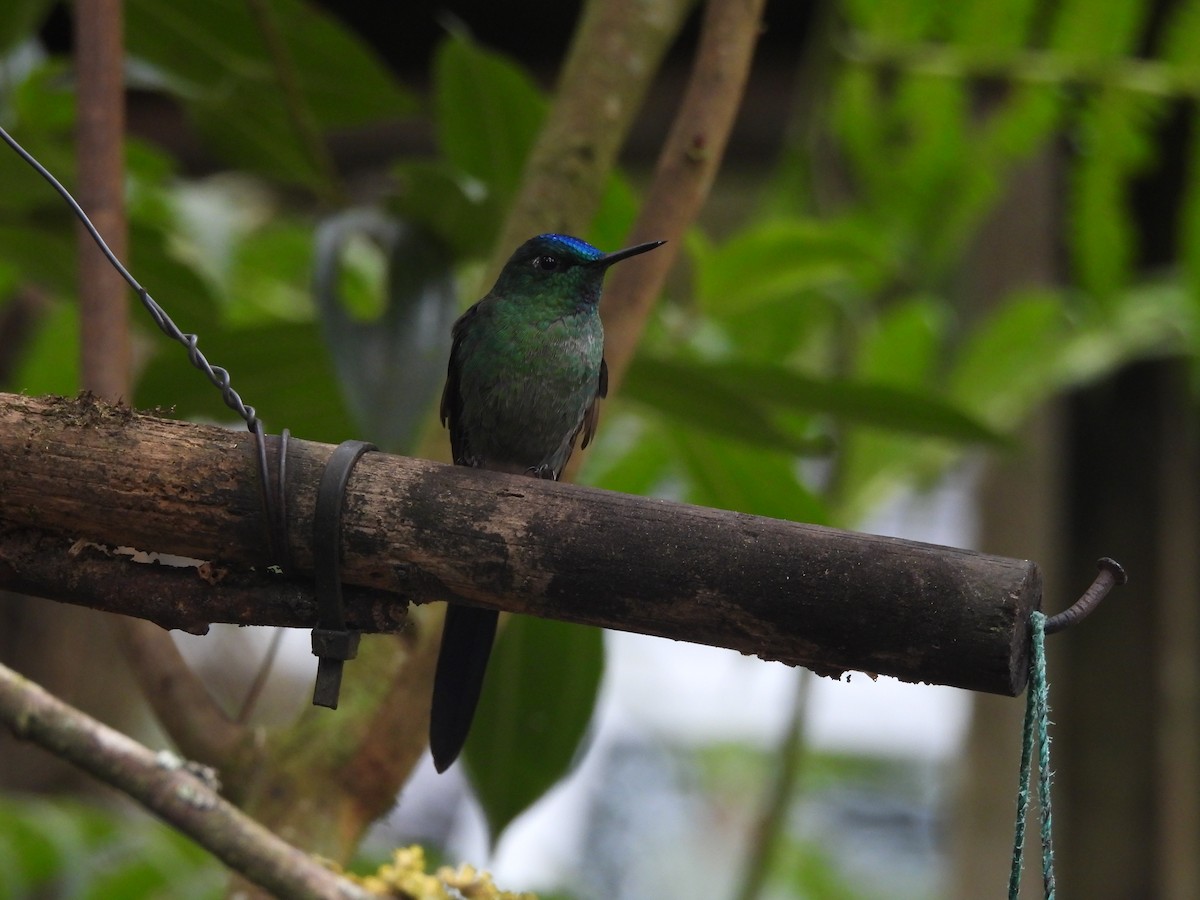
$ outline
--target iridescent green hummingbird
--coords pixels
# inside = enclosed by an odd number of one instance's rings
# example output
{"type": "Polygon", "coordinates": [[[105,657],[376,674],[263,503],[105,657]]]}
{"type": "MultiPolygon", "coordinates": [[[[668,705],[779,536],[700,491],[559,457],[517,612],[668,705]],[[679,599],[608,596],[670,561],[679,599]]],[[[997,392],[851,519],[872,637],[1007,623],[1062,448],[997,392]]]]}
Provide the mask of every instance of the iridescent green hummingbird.
{"type": "MultiPolygon", "coordinates": [[[[587,447],[596,429],[599,399],[606,395],[608,375],[603,353],[603,330],[598,310],[604,274],[612,264],[662,245],[661,240],[606,254],[576,237],[544,233],[525,242],[510,256],[491,291],[454,323],[448,373],[441,403],[441,420],[449,428],[453,460],[457,464],[557,480],[582,433],[582,446],[587,447]]],[[[441,773],[453,763],[463,748],[477,704],[497,626],[497,611],[452,604],[448,606],[432,696],[430,742],[435,767],[441,773]]]]}

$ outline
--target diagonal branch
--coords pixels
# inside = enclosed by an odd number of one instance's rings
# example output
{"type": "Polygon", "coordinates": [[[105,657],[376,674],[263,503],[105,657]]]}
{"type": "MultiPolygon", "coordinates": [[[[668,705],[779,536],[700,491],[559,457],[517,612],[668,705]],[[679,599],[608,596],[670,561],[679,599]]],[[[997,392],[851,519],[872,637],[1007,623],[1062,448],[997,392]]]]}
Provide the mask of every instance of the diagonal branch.
{"type": "Polygon", "coordinates": [[[665,239],[671,242],[659,250],[622,263],[610,274],[602,301],[611,389],[616,389],[633,357],[648,316],[665,283],[666,277],[682,245],[681,239],[702,208],[718,170],[740,105],[762,25],[763,0],[708,0],[699,46],[686,92],[656,166],[655,175],[628,243],[665,239]]]}
{"type": "Polygon", "coordinates": [[[551,110],[526,163],[520,187],[504,225],[492,259],[493,276],[513,249],[538,232],[584,233],[591,224],[630,127],[666,51],[695,0],[590,0],[584,9],[561,73],[551,110]]]}
{"type": "Polygon", "coordinates": [[[151,622],[134,618],[124,618],[117,623],[117,638],[136,678],[162,727],[186,756],[209,765],[225,765],[237,750],[246,745],[247,730],[233,722],[218,705],[184,659],[169,634],[151,622]]]}
{"type": "Polygon", "coordinates": [[[0,666],[0,720],[17,738],[32,741],[131,796],[156,815],[196,841],[236,871],[280,897],[325,899],[336,898],[366,898],[369,894],[289,844],[221,798],[213,784],[211,774],[197,771],[173,755],[155,752],[64,703],[6,667],[0,666]]]}

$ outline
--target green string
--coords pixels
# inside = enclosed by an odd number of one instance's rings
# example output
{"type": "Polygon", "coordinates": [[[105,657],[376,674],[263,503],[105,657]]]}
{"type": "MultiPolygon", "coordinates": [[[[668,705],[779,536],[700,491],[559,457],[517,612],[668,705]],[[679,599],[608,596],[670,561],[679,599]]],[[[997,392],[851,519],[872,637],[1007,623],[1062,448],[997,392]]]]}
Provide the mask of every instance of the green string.
{"type": "Polygon", "coordinates": [[[1040,813],[1043,883],[1046,900],[1053,900],[1055,893],[1052,834],[1050,752],[1048,690],[1044,641],[1046,615],[1035,611],[1031,616],[1031,646],[1030,677],[1024,726],[1012,863],[1009,882],[1009,900],[1018,900],[1023,859],[1034,744],[1038,743],[1038,796],[1040,813]]]}

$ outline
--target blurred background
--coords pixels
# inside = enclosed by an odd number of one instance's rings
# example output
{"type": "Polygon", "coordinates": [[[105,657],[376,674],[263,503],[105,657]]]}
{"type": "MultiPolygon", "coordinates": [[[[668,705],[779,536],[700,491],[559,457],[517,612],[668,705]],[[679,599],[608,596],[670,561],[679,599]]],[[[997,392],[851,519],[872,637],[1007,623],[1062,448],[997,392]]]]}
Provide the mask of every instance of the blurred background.
{"type": "MultiPolygon", "coordinates": [[[[1189,0],[770,1],[743,106],[718,178],[578,478],[599,487],[1035,559],[1044,570],[1048,612],[1067,607],[1091,581],[1098,556],[1116,557],[1132,578],[1088,624],[1048,641],[1054,743],[1056,851],[1063,897],[1200,897],[1200,732],[1196,401],[1200,300],[1200,3],[1189,0]]],[[[454,315],[474,300],[580,15],[581,3],[128,0],[125,6],[129,260],[132,270],[277,430],[313,440],[369,439],[396,452],[446,459],[445,437],[434,418],[454,315]],[[271,54],[270,25],[288,52],[271,54]]],[[[1023,701],[856,675],[838,682],[726,651],[548,623],[511,622],[501,641],[489,694],[505,694],[532,730],[489,742],[488,695],[463,765],[438,778],[425,758],[357,849],[356,868],[371,869],[395,846],[420,841],[436,858],[488,866],[504,888],[566,898],[908,898],[998,896],[1010,859],[1023,701]],[[531,658],[573,673],[537,682],[531,658]],[[561,740],[547,717],[571,709],[561,740]]],[[[0,897],[219,897],[225,871],[192,845],[47,756],[3,736],[0,750],[0,897]]],[[[38,395],[79,390],[73,224],[47,186],[7,150],[0,154],[0,390],[38,395]]],[[[5,594],[0,600],[0,660],[155,747],[165,745],[98,613],[5,594]]],[[[0,123],[70,185],[75,111],[69,4],[7,0],[0,10],[0,123]]],[[[680,19],[586,237],[606,250],[622,246],[687,80],[699,25],[698,8],[680,19]]],[[[228,421],[215,390],[134,310],[135,404],[207,421],[228,421]]],[[[267,652],[272,632],[218,627],[176,641],[219,704],[235,709],[267,652]]],[[[314,668],[305,633],[288,634],[252,723],[265,734],[287,735],[306,705],[314,668]]]]}

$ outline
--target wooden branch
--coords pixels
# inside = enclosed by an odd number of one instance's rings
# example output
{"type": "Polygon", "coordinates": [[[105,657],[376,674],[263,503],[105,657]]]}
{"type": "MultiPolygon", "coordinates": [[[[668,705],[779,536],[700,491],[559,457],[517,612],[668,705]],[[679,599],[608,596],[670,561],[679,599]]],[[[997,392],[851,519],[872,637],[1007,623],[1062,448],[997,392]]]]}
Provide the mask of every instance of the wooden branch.
{"type": "MultiPolygon", "coordinates": [[[[125,217],[123,139],[125,120],[123,50],[123,0],[82,0],[74,5],[74,21],[77,101],[76,154],[78,169],[78,199],[117,257],[124,258],[127,246],[127,225],[125,217]]],[[[124,281],[107,261],[81,224],[77,228],[81,342],[81,377],[84,387],[110,399],[129,398],[132,367],[128,293],[124,281]]]]}
{"type": "Polygon", "coordinates": [[[762,25],[763,0],[707,0],[700,40],[687,88],[657,162],[654,176],[628,243],[667,239],[671,242],[654,252],[615,266],[608,278],[601,305],[606,331],[606,355],[610,377],[610,391],[616,392],[632,359],[651,309],[662,291],[668,273],[684,244],[681,239],[699,214],[718,171],[741,102],[762,25]]]}
{"type": "MultiPolygon", "coordinates": [[[[0,516],[0,583],[8,590],[147,620],[163,628],[204,635],[212,622],[246,625],[268,624],[286,627],[311,627],[317,617],[317,603],[310,584],[281,577],[267,570],[197,561],[182,565],[166,564],[125,547],[121,552],[99,543],[34,528],[6,526],[0,516]]],[[[367,633],[397,632],[407,623],[406,607],[392,594],[348,585],[344,589],[348,627],[367,633]]],[[[209,761],[189,751],[191,757],[209,761]]]]}
{"type": "Polygon", "coordinates": [[[583,234],[589,229],[622,145],[664,54],[679,30],[694,0],[591,0],[584,7],[561,72],[550,111],[525,164],[520,186],[495,247],[489,272],[493,279],[515,247],[534,234],[549,231],[583,234]]]}
{"type": "Polygon", "coordinates": [[[248,817],[219,796],[209,773],[195,770],[170,753],[157,753],[68,705],[6,667],[0,666],[0,720],[16,737],[32,741],[136,799],[149,810],[200,844],[237,872],[280,897],[326,900],[333,898],[367,898],[367,893],[248,817]]]}
{"type": "MultiPolygon", "coordinates": [[[[398,602],[454,601],[721,646],[833,675],[850,669],[1012,695],[1025,686],[1028,614],[1040,605],[1040,573],[1033,563],[914,542],[846,532],[371,452],[359,462],[347,490],[343,531],[343,581],[399,595],[398,602]]],[[[41,529],[93,541],[184,555],[231,567],[248,567],[266,558],[252,439],[245,433],[160,419],[96,402],[0,395],[0,525],[41,529]]],[[[311,521],[317,482],[331,446],[294,440],[288,466],[288,540],[300,572],[311,568],[311,521]]],[[[283,611],[260,604],[261,624],[275,624],[283,611]]],[[[0,564],[0,589],[14,566],[0,564]]]]}

